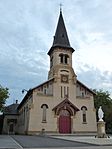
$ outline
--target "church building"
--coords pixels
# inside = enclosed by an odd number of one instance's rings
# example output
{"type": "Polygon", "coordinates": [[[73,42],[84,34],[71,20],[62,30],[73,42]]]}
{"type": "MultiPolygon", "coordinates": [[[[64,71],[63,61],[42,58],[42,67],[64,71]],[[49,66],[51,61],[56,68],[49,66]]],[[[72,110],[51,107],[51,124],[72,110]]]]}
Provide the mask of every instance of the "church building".
{"type": "Polygon", "coordinates": [[[51,47],[47,54],[50,58],[50,66],[48,74],[48,80],[37,86],[29,90],[17,108],[16,123],[12,126],[16,127],[16,132],[20,134],[38,134],[44,131],[46,133],[66,134],[83,133],[96,133],[97,129],[96,124],[96,111],[94,107],[94,99],[95,93],[81,82],[77,79],[77,75],[76,75],[72,66],[72,55],[75,50],[71,47],[67,33],[61,9],[60,11],[59,18],[52,46],[51,47]]]}

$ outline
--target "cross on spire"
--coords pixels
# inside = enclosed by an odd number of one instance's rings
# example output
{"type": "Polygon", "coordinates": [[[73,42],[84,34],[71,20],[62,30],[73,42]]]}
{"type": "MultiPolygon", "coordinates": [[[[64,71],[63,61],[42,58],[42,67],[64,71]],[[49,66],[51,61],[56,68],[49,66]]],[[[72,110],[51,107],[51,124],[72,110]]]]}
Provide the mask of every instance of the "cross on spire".
{"type": "Polygon", "coordinates": [[[60,5],[60,12],[62,12],[62,5],[63,7],[62,3],[58,4],[60,5]]]}

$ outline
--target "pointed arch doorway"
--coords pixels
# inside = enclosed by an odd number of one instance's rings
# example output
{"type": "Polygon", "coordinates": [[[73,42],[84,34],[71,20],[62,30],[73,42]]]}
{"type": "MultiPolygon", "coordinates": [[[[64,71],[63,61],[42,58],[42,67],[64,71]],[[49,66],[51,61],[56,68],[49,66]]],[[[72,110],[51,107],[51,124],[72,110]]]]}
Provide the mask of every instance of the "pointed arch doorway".
{"type": "Polygon", "coordinates": [[[57,128],[59,133],[72,133],[73,129],[73,124],[74,126],[73,121],[73,117],[79,109],[66,98],[66,99],[61,102],[52,109],[55,113],[55,114],[57,117],[57,128]]]}
{"type": "Polygon", "coordinates": [[[64,109],[60,111],[59,118],[59,133],[71,133],[71,116],[68,110],[64,109]]]}

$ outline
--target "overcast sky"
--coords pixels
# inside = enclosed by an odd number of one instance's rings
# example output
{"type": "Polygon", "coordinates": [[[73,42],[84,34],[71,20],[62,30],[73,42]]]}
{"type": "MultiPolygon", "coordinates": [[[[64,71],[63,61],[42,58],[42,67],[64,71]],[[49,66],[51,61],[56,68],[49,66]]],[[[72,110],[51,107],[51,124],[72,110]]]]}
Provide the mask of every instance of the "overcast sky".
{"type": "Polygon", "coordinates": [[[0,84],[5,87],[8,87],[10,92],[10,97],[7,101],[7,104],[12,104],[17,98],[20,102],[24,96],[21,92],[23,88],[27,90],[38,85],[47,79],[48,72],[49,68],[49,57],[47,53],[52,45],[53,39],[55,32],[59,15],[59,7],[60,1],[63,5],[62,9],[63,11],[63,15],[67,31],[71,45],[75,50],[73,57],[73,67],[78,78],[81,81],[90,88],[102,89],[107,90],[112,94],[112,0],[48,0],[0,0],[0,84]]]}

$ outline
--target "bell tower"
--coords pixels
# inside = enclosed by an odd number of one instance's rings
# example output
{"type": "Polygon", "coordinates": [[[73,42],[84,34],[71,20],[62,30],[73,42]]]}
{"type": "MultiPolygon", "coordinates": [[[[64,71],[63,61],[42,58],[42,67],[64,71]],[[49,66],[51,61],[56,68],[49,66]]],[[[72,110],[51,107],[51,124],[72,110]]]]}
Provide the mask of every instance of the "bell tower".
{"type": "Polygon", "coordinates": [[[59,73],[59,69],[60,71],[65,70],[66,72],[68,71],[72,71],[72,74],[73,72],[75,76],[75,74],[72,67],[72,54],[75,50],[70,46],[70,44],[66,29],[62,13],[62,11],[60,8],[60,13],[58,22],[54,38],[52,47],[50,49],[48,53],[48,54],[50,57],[50,70],[48,75],[48,79],[49,79],[53,78],[57,76],[58,78],[59,73]],[[61,69],[63,70],[60,70],[61,69]]]}

